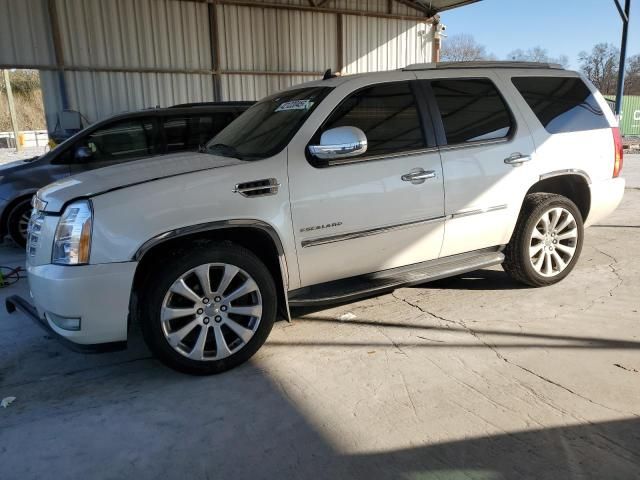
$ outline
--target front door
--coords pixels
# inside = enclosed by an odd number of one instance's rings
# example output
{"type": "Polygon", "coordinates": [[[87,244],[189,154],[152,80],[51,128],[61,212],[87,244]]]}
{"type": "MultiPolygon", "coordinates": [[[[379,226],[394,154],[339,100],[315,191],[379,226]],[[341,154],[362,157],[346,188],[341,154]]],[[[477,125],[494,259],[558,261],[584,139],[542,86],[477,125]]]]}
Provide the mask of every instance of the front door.
{"type": "Polygon", "coordinates": [[[121,120],[105,125],[86,135],[72,149],[73,154],[80,147],[85,147],[90,152],[90,156],[82,160],[77,160],[72,163],[72,174],[94,169],[107,167],[113,165],[138,159],[152,156],[157,153],[156,140],[153,117],[144,117],[121,120]]]}
{"type": "Polygon", "coordinates": [[[371,84],[371,80],[361,79],[348,82],[348,90],[339,87],[324,101],[335,107],[309,142],[293,142],[289,149],[289,170],[292,217],[300,270],[301,285],[305,286],[416,263],[438,257],[444,232],[444,204],[443,177],[439,153],[428,140],[428,119],[421,116],[424,112],[418,101],[420,97],[414,75],[408,72],[388,74],[393,81],[371,84]],[[322,132],[340,126],[358,127],[367,135],[368,150],[358,157],[321,164],[305,153],[308,143],[317,142],[322,132]],[[415,179],[416,172],[424,172],[421,178],[415,179]]]}

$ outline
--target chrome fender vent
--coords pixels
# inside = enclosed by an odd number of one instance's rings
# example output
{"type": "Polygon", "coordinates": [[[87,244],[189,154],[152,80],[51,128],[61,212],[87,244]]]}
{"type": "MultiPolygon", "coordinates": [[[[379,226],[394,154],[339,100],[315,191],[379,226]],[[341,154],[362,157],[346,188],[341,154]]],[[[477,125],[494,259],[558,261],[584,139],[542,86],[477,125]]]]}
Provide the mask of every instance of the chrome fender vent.
{"type": "Polygon", "coordinates": [[[237,184],[233,190],[234,193],[239,193],[246,197],[256,197],[260,196],[273,195],[277,193],[280,185],[275,177],[269,179],[265,179],[241,183],[237,184]]]}

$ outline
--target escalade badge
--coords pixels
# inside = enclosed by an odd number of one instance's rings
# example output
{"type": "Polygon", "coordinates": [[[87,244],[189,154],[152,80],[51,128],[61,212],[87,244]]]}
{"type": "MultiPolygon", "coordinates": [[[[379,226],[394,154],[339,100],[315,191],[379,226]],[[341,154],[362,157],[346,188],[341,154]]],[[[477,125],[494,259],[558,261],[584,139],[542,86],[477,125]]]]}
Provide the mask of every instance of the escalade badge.
{"type": "Polygon", "coordinates": [[[333,222],[335,223],[330,223],[321,225],[305,227],[300,229],[300,232],[306,232],[323,229],[337,227],[343,224],[341,223],[343,222],[333,222]]]}

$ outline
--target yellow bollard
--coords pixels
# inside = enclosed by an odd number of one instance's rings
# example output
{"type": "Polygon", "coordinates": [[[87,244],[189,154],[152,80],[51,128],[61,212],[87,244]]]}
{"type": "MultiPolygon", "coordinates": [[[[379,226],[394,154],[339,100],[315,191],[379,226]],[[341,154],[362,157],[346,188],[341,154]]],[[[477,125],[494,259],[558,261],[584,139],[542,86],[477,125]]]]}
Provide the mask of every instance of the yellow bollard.
{"type": "Polygon", "coordinates": [[[18,144],[20,148],[24,147],[25,143],[25,135],[23,132],[19,132],[18,135],[18,144]]]}

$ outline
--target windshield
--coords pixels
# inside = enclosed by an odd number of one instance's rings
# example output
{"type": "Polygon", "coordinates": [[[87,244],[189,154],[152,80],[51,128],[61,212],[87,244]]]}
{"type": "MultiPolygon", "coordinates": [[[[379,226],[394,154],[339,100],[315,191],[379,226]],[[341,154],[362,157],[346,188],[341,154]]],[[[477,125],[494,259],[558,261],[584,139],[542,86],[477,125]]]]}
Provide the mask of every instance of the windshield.
{"type": "Polygon", "coordinates": [[[327,87],[310,87],[278,93],[265,98],[251,107],[214,137],[206,146],[207,153],[247,160],[254,160],[270,157],[281,151],[287,144],[303,123],[331,89],[327,87]]]}

